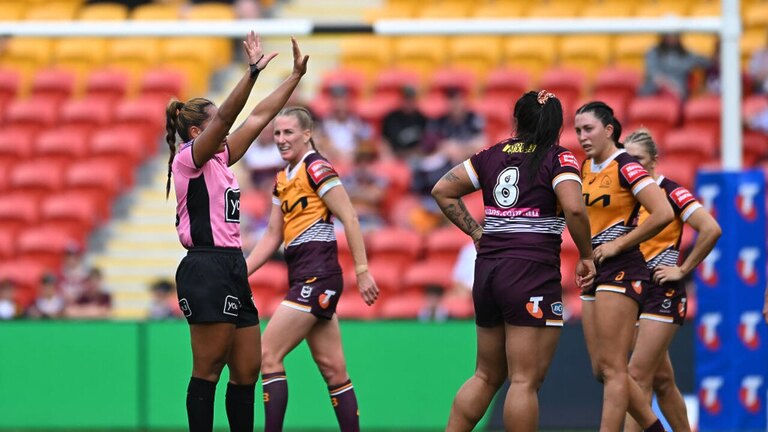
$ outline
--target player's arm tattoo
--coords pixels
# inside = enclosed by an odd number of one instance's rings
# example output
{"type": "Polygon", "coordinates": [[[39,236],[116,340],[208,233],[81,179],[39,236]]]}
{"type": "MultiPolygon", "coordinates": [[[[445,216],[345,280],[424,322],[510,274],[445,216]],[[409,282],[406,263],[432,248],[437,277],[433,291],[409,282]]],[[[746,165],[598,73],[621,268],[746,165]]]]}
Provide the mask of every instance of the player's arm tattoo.
{"type": "Polygon", "coordinates": [[[442,178],[442,180],[444,180],[448,182],[456,182],[460,180],[460,178],[456,175],[452,171],[447,172],[442,178]]]}
{"type": "Polygon", "coordinates": [[[446,204],[442,209],[447,218],[465,233],[471,236],[481,228],[471,215],[465,206],[464,202],[460,199],[456,199],[446,204]]]}

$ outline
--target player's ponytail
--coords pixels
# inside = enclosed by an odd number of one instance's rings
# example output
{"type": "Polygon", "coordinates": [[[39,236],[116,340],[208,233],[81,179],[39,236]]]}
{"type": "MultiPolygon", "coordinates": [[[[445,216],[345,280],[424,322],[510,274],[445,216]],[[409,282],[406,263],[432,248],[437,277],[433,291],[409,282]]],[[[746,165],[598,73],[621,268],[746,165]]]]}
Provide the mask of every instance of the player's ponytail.
{"type": "Polygon", "coordinates": [[[523,143],[525,151],[532,153],[526,158],[525,165],[530,177],[535,175],[542,160],[550,147],[558,144],[563,123],[563,115],[562,104],[554,94],[542,90],[538,92],[531,91],[526,93],[516,102],[514,110],[515,123],[517,124],[515,137],[523,143]]]}
{"type": "Polygon", "coordinates": [[[208,119],[208,114],[207,109],[214,104],[210,100],[203,98],[194,98],[185,103],[172,99],[169,103],[166,109],[166,139],[170,152],[168,163],[168,174],[166,186],[166,198],[168,198],[170,190],[172,169],[172,163],[176,153],[176,133],[181,138],[182,142],[186,142],[190,141],[189,128],[193,126],[201,127],[204,122],[208,119]]]}
{"type": "Polygon", "coordinates": [[[583,105],[576,111],[576,115],[584,113],[592,113],[601,123],[604,127],[610,125],[613,127],[612,135],[611,137],[617,148],[624,148],[624,146],[620,140],[622,132],[622,126],[618,119],[615,118],[613,109],[605,103],[601,101],[593,101],[583,105]]]}

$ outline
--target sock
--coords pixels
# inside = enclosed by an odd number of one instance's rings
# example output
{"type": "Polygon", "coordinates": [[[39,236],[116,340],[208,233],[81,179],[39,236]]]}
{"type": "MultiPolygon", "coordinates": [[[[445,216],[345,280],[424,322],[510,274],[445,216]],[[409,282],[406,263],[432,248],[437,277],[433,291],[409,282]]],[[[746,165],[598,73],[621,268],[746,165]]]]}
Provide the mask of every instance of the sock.
{"type": "Polygon", "coordinates": [[[359,413],[357,401],[351,381],[348,380],[344,383],[337,385],[328,387],[331,399],[340,428],[342,432],[360,432],[359,419],[359,413]]]}
{"type": "Polygon", "coordinates": [[[202,378],[191,377],[189,382],[186,401],[189,429],[190,432],[211,432],[213,428],[214,396],[215,398],[216,383],[201,379],[202,378]]]}
{"type": "Polygon", "coordinates": [[[284,371],[274,373],[262,374],[262,381],[264,402],[265,418],[265,423],[264,432],[279,432],[283,430],[283,424],[286,411],[288,396],[288,392],[287,379],[284,371]]]}
{"type": "Polygon", "coordinates": [[[231,432],[253,432],[254,426],[254,400],[255,384],[247,385],[236,385],[228,382],[226,396],[226,410],[231,432]]]}
{"type": "Polygon", "coordinates": [[[652,424],[643,430],[649,432],[665,432],[665,430],[660,420],[658,419],[652,424]]]}

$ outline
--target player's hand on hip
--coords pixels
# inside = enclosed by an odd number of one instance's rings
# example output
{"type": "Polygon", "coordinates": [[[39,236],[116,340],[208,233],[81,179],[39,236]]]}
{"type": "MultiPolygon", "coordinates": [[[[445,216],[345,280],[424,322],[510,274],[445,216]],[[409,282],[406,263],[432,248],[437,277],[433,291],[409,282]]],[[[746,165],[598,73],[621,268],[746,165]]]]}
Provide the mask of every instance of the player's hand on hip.
{"type": "Polygon", "coordinates": [[[255,64],[258,70],[263,70],[272,59],[277,56],[278,52],[273,52],[269,54],[265,55],[262,48],[260,38],[255,32],[251,31],[247,36],[246,40],[243,43],[244,49],[248,58],[249,65],[255,64]]]}
{"type": "Polygon", "coordinates": [[[581,288],[582,292],[590,288],[593,284],[596,273],[595,265],[593,259],[580,259],[577,264],[576,269],[576,281],[577,285],[581,288]]]}
{"type": "Polygon", "coordinates": [[[291,37],[293,56],[294,65],[293,66],[293,72],[301,76],[305,74],[307,70],[307,64],[309,59],[309,55],[302,55],[301,51],[297,42],[295,38],[291,37]]]}
{"type": "Polygon", "coordinates": [[[371,306],[375,303],[377,299],[379,294],[379,290],[373,278],[367,270],[357,275],[357,282],[358,286],[361,296],[367,305],[371,306]]]}
{"type": "Polygon", "coordinates": [[[610,258],[619,254],[620,250],[619,244],[615,240],[602,244],[593,250],[594,262],[599,265],[606,259],[610,258]]]}
{"type": "Polygon", "coordinates": [[[658,266],[654,269],[652,278],[654,283],[660,284],[681,280],[685,276],[679,266],[658,266]]]}

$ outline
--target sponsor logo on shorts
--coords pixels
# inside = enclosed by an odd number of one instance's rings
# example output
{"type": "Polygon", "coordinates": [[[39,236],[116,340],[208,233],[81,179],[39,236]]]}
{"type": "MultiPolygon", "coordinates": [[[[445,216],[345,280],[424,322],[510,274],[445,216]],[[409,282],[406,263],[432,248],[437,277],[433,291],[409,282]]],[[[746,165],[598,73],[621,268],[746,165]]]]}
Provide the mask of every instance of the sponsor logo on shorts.
{"type": "Polygon", "coordinates": [[[223,313],[227,315],[234,316],[239,316],[239,312],[241,304],[238,298],[230,295],[226,295],[224,303],[224,308],[223,313]]]}
{"type": "Polygon", "coordinates": [[[551,309],[553,314],[557,316],[562,316],[563,314],[563,306],[562,302],[556,302],[551,304],[551,309]]]}
{"type": "Polygon", "coordinates": [[[303,286],[302,287],[301,292],[300,294],[302,298],[306,299],[310,297],[313,289],[313,287],[309,285],[305,285],[303,286]]]}
{"type": "Polygon", "coordinates": [[[638,294],[642,294],[642,281],[634,281],[630,283],[634,291],[638,294]]]}
{"type": "Polygon", "coordinates": [[[620,171],[630,185],[640,178],[644,176],[648,176],[647,171],[639,163],[635,162],[631,162],[623,166],[620,171]]]}
{"type": "Polygon", "coordinates": [[[621,271],[615,276],[614,280],[617,281],[622,281],[625,275],[626,274],[622,271],[621,271]]]}
{"type": "Polygon", "coordinates": [[[529,314],[535,318],[540,319],[543,317],[543,310],[539,307],[539,303],[543,300],[543,296],[537,296],[535,297],[530,297],[529,301],[530,302],[526,304],[526,308],[529,314]]]}
{"type": "Polygon", "coordinates": [[[665,296],[668,297],[673,297],[675,294],[676,290],[674,289],[667,289],[666,293],[665,291],[665,296]]]}
{"type": "Polygon", "coordinates": [[[324,293],[320,295],[318,300],[319,304],[323,309],[327,309],[330,304],[331,297],[336,294],[336,291],[332,290],[325,290],[325,292],[324,293]]]}
{"type": "Polygon", "coordinates": [[[662,308],[666,309],[670,309],[671,305],[672,304],[670,299],[665,299],[662,303],[662,308]]]}
{"type": "Polygon", "coordinates": [[[188,302],[186,298],[183,298],[179,300],[179,305],[180,309],[184,314],[185,317],[190,317],[192,314],[192,312],[188,302]]]}

